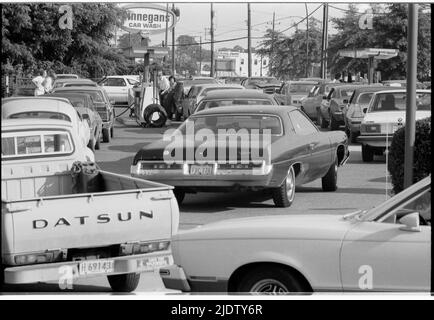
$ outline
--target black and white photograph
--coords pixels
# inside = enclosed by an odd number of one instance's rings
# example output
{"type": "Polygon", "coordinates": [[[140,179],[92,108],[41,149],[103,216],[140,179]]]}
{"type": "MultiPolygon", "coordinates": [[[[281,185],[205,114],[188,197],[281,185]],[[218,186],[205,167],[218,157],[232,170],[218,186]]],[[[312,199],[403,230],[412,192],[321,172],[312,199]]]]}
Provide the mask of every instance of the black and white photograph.
{"type": "Polygon", "coordinates": [[[2,2],[1,77],[1,280],[0,300],[25,297],[116,299],[174,300],[166,319],[230,318],[235,316],[260,319],[266,313],[259,299],[391,299],[398,297],[432,300],[431,223],[431,2],[301,2],[273,1],[176,2],[2,2]],[[222,300],[212,308],[188,307],[175,299],[211,299],[222,300]],[[224,300],[242,298],[247,305],[224,300]]]}

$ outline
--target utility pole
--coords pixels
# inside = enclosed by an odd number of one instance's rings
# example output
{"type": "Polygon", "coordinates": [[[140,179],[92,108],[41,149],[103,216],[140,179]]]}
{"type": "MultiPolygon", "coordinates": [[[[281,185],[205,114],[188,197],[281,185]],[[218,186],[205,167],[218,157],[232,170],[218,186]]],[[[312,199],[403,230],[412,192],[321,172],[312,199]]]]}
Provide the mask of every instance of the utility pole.
{"type": "Polygon", "coordinates": [[[251,56],[251,14],[250,3],[247,3],[248,7],[248,77],[251,77],[252,72],[251,68],[252,64],[251,61],[252,57],[251,56]]]}
{"type": "Polygon", "coordinates": [[[417,69],[417,50],[418,28],[418,4],[408,4],[408,33],[407,37],[408,47],[407,72],[406,105],[406,117],[405,124],[406,128],[405,133],[405,146],[404,169],[404,189],[412,185],[413,181],[413,164],[414,154],[415,132],[416,95],[417,69]]]}
{"type": "Polygon", "coordinates": [[[306,55],[306,77],[309,77],[309,20],[308,22],[309,17],[308,12],[307,3],[305,3],[306,17],[306,55]]]}
{"type": "Polygon", "coordinates": [[[326,3],[322,6],[324,6],[323,11],[323,29],[322,40],[321,61],[321,77],[325,79],[327,74],[327,53],[328,33],[328,4],[326,3]]]}
{"type": "Polygon", "coordinates": [[[275,12],[273,12],[272,29],[272,34],[271,45],[270,56],[269,63],[270,75],[272,75],[272,65],[273,61],[274,45],[274,41],[275,23],[275,12]]]}
{"type": "Polygon", "coordinates": [[[199,55],[199,75],[201,75],[202,67],[202,36],[200,36],[200,40],[199,55]]]}
{"type": "Polygon", "coordinates": [[[169,5],[170,4],[166,3],[166,17],[165,34],[165,47],[169,46],[168,45],[168,24],[169,14],[167,13],[169,10],[169,5]]]}
{"type": "Polygon", "coordinates": [[[213,4],[211,1],[211,28],[210,32],[211,38],[211,65],[210,76],[213,77],[214,75],[214,20],[213,22],[214,17],[213,4]]]}
{"type": "MultiPolygon", "coordinates": [[[[175,76],[175,27],[173,27],[172,30],[172,75],[175,76]]],[[[172,11],[174,11],[175,7],[174,3],[172,3],[172,11]]]]}

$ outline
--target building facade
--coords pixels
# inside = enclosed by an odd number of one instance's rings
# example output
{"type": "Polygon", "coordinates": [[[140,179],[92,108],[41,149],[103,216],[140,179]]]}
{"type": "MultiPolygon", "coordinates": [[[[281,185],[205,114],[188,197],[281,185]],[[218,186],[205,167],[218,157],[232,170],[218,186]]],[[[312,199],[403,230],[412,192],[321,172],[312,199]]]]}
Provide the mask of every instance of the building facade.
{"type": "MultiPolygon", "coordinates": [[[[228,51],[218,51],[216,61],[215,72],[216,76],[248,76],[248,52],[232,51],[228,51]]],[[[252,63],[251,68],[252,72],[251,76],[269,76],[269,61],[268,56],[262,56],[256,53],[252,53],[252,63]]]]}

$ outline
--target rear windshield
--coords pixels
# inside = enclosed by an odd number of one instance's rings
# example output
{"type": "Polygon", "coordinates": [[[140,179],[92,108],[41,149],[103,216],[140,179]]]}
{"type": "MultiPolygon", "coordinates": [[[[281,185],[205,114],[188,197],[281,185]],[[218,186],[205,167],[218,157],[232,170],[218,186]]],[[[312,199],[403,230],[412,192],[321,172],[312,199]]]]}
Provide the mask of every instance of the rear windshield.
{"type": "Polygon", "coordinates": [[[313,84],[290,84],[289,91],[289,92],[293,93],[298,92],[309,93],[310,91],[314,86],[313,84]]]}
{"type": "MultiPolygon", "coordinates": [[[[91,96],[92,101],[95,102],[100,102],[104,103],[105,102],[102,93],[98,91],[84,91],[79,90],[81,91],[67,91],[70,92],[81,93],[85,93],[91,96]]],[[[59,91],[57,92],[61,92],[63,91],[59,91]]]]}
{"type": "Polygon", "coordinates": [[[196,110],[196,112],[212,108],[225,106],[240,105],[272,105],[272,104],[271,100],[259,99],[227,99],[229,100],[207,101],[202,101],[199,105],[196,110]]]}
{"type": "MultiPolygon", "coordinates": [[[[406,93],[392,93],[385,93],[377,94],[370,108],[369,112],[375,112],[398,111],[406,111],[406,93]]],[[[418,111],[431,111],[431,93],[416,93],[416,107],[418,111]]]]}
{"type": "Polygon", "coordinates": [[[60,131],[54,131],[45,133],[35,132],[14,132],[2,133],[1,144],[2,153],[1,155],[2,159],[15,158],[17,157],[24,158],[31,156],[54,154],[67,154],[72,153],[73,149],[72,140],[69,133],[60,131]]]}
{"type": "Polygon", "coordinates": [[[65,114],[56,112],[38,111],[30,111],[28,112],[23,112],[10,115],[8,118],[12,119],[29,118],[51,119],[55,119],[68,121],[71,122],[71,120],[69,116],[65,114]]]}
{"type": "Polygon", "coordinates": [[[283,131],[282,124],[280,117],[272,115],[253,115],[249,114],[243,115],[223,115],[212,115],[191,117],[184,122],[178,129],[181,133],[185,135],[186,127],[188,123],[193,123],[195,132],[205,128],[211,130],[215,133],[219,133],[219,130],[225,130],[234,129],[237,131],[242,129],[246,129],[250,132],[254,129],[258,129],[260,133],[267,129],[270,130],[272,135],[281,135],[283,131]]]}

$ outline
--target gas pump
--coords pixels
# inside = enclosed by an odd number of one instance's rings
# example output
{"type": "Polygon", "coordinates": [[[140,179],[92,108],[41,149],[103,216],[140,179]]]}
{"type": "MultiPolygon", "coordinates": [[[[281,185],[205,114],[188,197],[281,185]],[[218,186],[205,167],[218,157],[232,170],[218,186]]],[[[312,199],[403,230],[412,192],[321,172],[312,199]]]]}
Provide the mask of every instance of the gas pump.
{"type": "Polygon", "coordinates": [[[134,96],[134,103],[132,107],[134,111],[134,116],[138,124],[144,127],[161,127],[166,123],[167,115],[159,100],[157,71],[155,67],[151,69],[150,64],[152,59],[153,51],[149,49],[144,56],[144,76],[140,86],[133,88],[134,96]]]}

